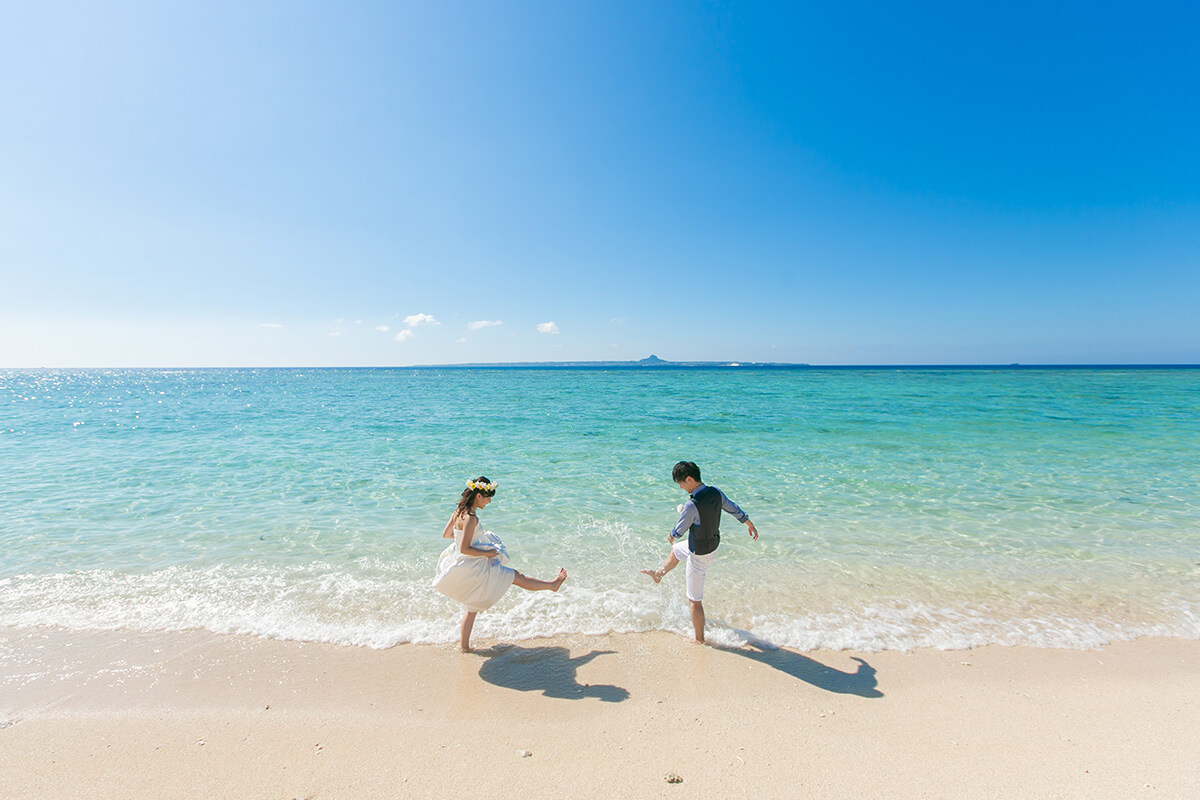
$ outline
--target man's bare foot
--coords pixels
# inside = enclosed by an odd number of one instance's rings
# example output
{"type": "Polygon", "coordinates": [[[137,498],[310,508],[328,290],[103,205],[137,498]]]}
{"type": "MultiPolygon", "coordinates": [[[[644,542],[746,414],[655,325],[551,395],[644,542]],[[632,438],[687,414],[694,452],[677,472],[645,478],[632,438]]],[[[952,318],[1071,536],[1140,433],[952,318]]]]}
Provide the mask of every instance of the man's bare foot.
{"type": "Polygon", "coordinates": [[[663,576],[663,572],[659,569],[643,569],[639,571],[651,577],[656,584],[662,580],[663,576]]]}
{"type": "Polygon", "coordinates": [[[560,568],[560,572],[556,578],[552,583],[552,591],[557,592],[567,577],[567,574],[564,568],[560,568]]]}

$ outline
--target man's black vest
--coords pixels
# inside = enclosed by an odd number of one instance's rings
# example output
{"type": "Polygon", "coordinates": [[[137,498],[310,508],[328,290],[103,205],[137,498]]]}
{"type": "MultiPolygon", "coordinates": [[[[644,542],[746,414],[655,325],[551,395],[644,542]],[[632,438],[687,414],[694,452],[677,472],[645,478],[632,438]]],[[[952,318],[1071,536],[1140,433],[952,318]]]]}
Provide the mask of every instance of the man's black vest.
{"type": "Polygon", "coordinates": [[[700,521],[690,527],[688,536],[689,548],[695,555],[705,555],[716,550],[720,542],[719,525],[722,508],[721,492],[713,487],[703,486],[691,495],[692,500],[698,510],[700,521]]]}

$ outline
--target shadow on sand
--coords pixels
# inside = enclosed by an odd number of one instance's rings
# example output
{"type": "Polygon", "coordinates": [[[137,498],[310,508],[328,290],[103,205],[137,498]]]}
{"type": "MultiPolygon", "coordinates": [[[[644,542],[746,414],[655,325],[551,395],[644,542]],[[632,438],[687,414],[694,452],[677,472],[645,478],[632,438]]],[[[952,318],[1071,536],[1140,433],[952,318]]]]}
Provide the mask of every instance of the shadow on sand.
{"type": "Polygon", "coordinates": [[[604,702],[622,702],[630,697],[629,691],[619,686],[579,684],[575,670],[599,656],[611,654],[615,651],[594,651],[572,659],[566,647],[547,647],[525,648],[514,646],[500,646],[476,652],[487,659],[480,669],[480,678],[491,684],[520,691],[539,691],[546,697],[575,700],[594,697],[604,702]]]}
{"type": "Polygon", "coordinates": [[[749,642],[745,648],[718,648],[725,652],[735,654],[769,666],[823,690],[834,693],[855,695],[866,698],[881,698],[885,695],[877,689],[876,670],[862,658],[852,657],[859,665],[855,672],[844,672],[825,665],[813,659],[795,652],[778,648],[743,632],[749,642]]]}

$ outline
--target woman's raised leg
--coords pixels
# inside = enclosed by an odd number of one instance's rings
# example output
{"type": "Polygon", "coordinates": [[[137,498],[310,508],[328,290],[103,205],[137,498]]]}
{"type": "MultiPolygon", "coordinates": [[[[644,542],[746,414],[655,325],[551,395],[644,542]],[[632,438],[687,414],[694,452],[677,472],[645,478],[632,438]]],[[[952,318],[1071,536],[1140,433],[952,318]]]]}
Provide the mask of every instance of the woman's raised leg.
{"type": "Polygon", "coordinates": [[[519,572],[515,572],[514,585],[526,590],[531,591],[549,590],[557,592],[567,577],[566,569],[560,568],[558,575],[553,581],[546,581],[529,577],[519,572]]]}

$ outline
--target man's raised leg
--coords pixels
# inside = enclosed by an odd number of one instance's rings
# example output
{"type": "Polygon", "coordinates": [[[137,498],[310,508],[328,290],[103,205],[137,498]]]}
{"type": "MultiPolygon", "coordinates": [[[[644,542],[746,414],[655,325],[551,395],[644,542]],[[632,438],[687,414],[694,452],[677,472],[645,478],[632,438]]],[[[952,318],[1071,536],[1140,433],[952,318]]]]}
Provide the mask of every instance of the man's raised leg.
{"type": "Polygon", "coordinates": [[[659,583],[666,574],[679,564],[679,560],[676,556],[673,547],[669,552],[668,556],[664,563],[657,569],[646,569],[640,570],[641,573],[649,575],[655,583],[659,583]]]}

